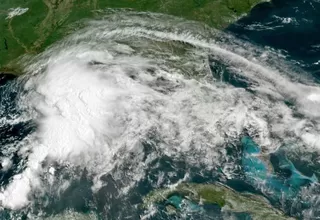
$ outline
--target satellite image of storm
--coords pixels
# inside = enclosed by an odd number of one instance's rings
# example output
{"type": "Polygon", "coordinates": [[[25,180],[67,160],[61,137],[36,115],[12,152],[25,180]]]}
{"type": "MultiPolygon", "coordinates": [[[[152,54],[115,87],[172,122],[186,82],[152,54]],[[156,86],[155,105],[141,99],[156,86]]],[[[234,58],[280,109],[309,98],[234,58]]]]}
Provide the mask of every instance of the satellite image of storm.
{"type": "Polygon", "coordinates": [[[318,220],[320,216],[320,0],[0,0],[0,220],[318,220]]]}

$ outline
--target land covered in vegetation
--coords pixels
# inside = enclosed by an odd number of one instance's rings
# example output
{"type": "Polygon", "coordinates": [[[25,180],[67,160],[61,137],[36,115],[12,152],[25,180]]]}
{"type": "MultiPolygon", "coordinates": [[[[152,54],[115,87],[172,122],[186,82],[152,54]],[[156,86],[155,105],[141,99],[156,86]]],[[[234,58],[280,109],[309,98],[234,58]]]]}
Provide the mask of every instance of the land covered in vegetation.
{"type": "Polygon", "coordinates": [[[146,11],[163,13],[181,17],[192,20],[203,22],[214,28],[223,29],[236,20],[250,11],[252,7],[261,2],[267,0],[76,0],[3,0],[0,4],[0,31],[1,35],[0,42],[0,71],[11,72],[17,71],[18,67],[16,63],[17,58],[23,55],[33,55],[42,51],[47,47],[72,31],[72,28],[66,28],[71,24],[84,18],[94,17],[98,10],[102,10],[108,8],[126,8],[138,11],[146,11]]]}

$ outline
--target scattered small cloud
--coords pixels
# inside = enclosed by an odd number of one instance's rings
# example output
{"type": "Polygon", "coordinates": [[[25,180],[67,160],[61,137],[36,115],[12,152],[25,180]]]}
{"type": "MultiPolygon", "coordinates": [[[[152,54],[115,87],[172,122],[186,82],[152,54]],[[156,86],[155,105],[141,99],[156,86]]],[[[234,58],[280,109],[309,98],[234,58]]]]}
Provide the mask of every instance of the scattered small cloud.
{"type": "Polygon", "coordinates": [[[8,15],[6,19],[11,19],[16,16],[19,16],[25,13],[30,9],[28,8],[23,8],[17,7],[19,8],[10,8],[9,11],[8,15]]]}

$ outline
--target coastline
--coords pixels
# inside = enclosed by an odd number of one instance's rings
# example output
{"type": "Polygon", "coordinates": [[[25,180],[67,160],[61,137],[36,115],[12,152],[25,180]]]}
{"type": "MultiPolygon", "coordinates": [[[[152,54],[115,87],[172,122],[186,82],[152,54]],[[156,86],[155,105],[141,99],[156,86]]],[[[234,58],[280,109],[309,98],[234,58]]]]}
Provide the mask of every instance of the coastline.
{"type": "Polygon", "coordinates": [[[248,14],[252,8],[261,3],[266,2],[270,2],[270,0],[230,0],[221,2],[219,1],[196,1],[192,0],[171,2],[167,0],[162,5],[157,1],[149,1],[147,0],[140,2],[126,0],[108,1],[107,3],[97,0],[87,2],[83,0],[76,3],[70,0],[64,1],[37,1],[33,0],[24,3],[23,5],[16,4],[16,1],[12,1],[11,5],[0,5],[0,32],[4,33],[2,46],[0,43],[0,72],[8,72],[17,75],[21,75],[23,71],[21,71],[20,58],[25,55],[29,56],[33,56],[40,53],[53,44],[72,32],[74,28],[69,26],[82,19],[93,18],[98,10],[106,8],[118,8],[131,9],[137,11],[147,11],[167,14],[204,23],[211,27],[222,30],[234,22],[248,14]],[[7,14],[13,12],[15,8],[24,13],[17,13],[8,17],[7,14]]]}

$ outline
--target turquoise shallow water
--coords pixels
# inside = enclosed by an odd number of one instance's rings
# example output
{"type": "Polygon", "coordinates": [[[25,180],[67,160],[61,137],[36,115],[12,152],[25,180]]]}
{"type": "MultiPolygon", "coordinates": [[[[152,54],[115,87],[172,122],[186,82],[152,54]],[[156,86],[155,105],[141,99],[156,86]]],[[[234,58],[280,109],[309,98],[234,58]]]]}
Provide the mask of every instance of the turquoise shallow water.
{"type": "MultiPolygon", "coordinates": [[[[263,148],[254,141],[255,136],[244,131],[234,141],[221,144],[226,150],[226,156],[219,165],[208,167],[200,163],[196,167],[194,161],[190,161],[187,152],[179,157],[171,157],[160,151],[157,147],[164,141],[156,129],[149,132],[147,137],[141,140],[141,151],[133,151],[125,162],[114,167],[110,173],[102,176],[103,186],[96,192],[92,192],[93,180],[88,170],[81,168],[68,169],[68,164],[53,163],[55,175],[59,180],[68,180],[69,184],[64,190],[53,188],[43,195],[39,192],[33,192],[35,201],[32,207],[16,211],[5,209],[0,211],[1,219],[10,219],[13,212],[21,219],[27,219],[28,213],[54,215],[70,210],[82,213],[94,212],[102,219],[138,219],[146,214],[141,205],[143,197],[154,190],[174,184],[182,180],[195,183],[209,183],[220,182],[240,192],[250,192],[254,194],[265,196],[275,207],[283,211],[288,215],[301,219],[315,219],[320,216],[318,179],[320,171],[318,152],[313,152],[292,150],[293,143],[286,143],[266,157],[263,153],[263,148]],[[126,179],[130,179],[135,165],[135,157],[146,164],[143,178],[137,180],[136,184],[124,193],[122,189],[126,186],[126,179]],[[228,166],[232,167],[233,175],[229,179],[224,169],[228,166]]],[[[275,0],[273,4],[267,3],[257,6],[249,16],[230,26],[227,30],[237,37],[266,48],[274,48],[280,51],[286,61],[293,63],[312,75],[315,84],[319,75],[320,46],[319,19],[320,3],[316,1],[290,0],[275,0]]],[[[18,115],[24,115],[25,109],[17,108],[17,103],[26,91],[22,90],[23,79],[16,79],[10,76],[0,76],[0,119],[12,122],[0,124],[0,142],[2,146],[0,157],[10,157],[13,164],[6,170],[3,162],[0,177],[1,185],[5,187],[15,175],[21,173],[26,167],[27,158],[19,152],[20,148],[7,148],[27,139],[28,135],[34,132],[37,128],[36,123],[25,114],[25,120],[17,122],[13,119],[18,115]]],[[[157,210],[151,219],[229,219],[216,204],[206,205],[197,204],[179,195],[171,195],[166,202],[157,205],[157,210]],[[180,214],[174,215],[168,214],[165,207],[169,204],[180,210],[180,214]]],[[[237,76],[229,68],[230,62],[222,63],[213,56],[209,56],[208,60],[216,65],[209,66],[214,78],[220,77],[220,73],[224,72],[222,81],[228,85],[248,91],[252,96],[257,95],[250,89],[256,84],[243,76],[237,76]]],[[[164,94],[169,93],[180,87],[170,83],[168,79],[159,77],[154,85],[149,83],[164,94]],[[169,89],[164,91],[159,89],[169,89]]],[[[247,213],[233,213],[232,216],[237,219],[251,219],[247,213]]],[[[131,78],[136,79],[134,70],[130,69],[131,78]]],[[[149,73],[154,74],[151,67],[149,73]]],[[[43,163],[43,168],[48,165],[43,163]]],[[[203,160],[200,156],[197,160],[203,160]]],[[[46,179],[44,174],[41,178],[46,179]]]]}

